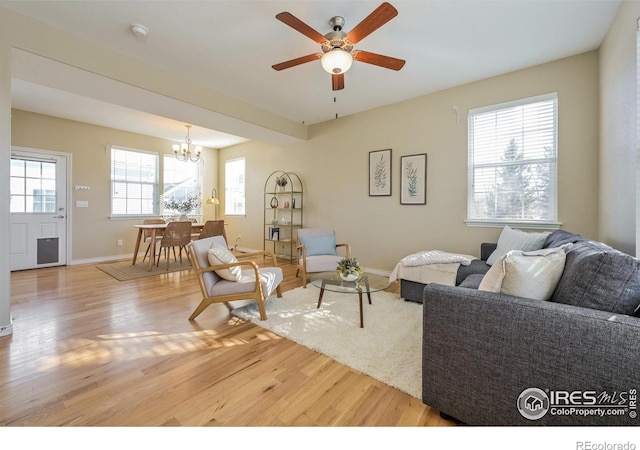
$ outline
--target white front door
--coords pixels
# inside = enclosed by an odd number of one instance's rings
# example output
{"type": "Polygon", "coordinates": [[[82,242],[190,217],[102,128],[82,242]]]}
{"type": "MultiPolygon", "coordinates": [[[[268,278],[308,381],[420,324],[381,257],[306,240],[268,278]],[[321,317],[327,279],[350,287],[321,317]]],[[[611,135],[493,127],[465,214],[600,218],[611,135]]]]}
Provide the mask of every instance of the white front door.
{"type": "Polygon", "coordinates": [[[10,270],[19,270],[62,265],[66,265],[67,233],[67,156],[58,153],[21,149],[12,149],[10,179],[10,270]]]}

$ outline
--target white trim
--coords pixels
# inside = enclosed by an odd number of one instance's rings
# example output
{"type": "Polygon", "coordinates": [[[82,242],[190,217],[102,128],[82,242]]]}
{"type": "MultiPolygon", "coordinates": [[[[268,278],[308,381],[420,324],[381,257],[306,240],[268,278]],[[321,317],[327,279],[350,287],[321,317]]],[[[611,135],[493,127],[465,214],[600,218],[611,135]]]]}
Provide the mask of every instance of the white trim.
{"type": "Polygon", "coordinates": [[[391,271],[378,269],[372,268],[366,268],[365,271],[365,273],[369,273],[376,274],[389,277],[391,275],[391,271]]]}
{"type": "MultiPolygon", "coordinates": [[[[70,265],[78,265],[89,264],[102,263],[115,262],[119,261],[126,260],[132,261],[133,257],[133,253],[128,254],[118,255],[113,255],[102,257],[90,258],[86,259],[74,260],[68,263],[70,265]]],[[[148,264],[146,263],[140,263],[138,264],[148,264]]]]}
{"type": "Polygon", "coordinates": [[[558,97],[557,92],[552,92],[550,93],[542,94],[535,96],[513,100],[505,102],[489,105],[471,109],[468,110],[468,115],[470,116],[476,114],[515,107],[533,103],[541,102],[551,100],[557,100],[558,97]]]}
{"type": "Polygon", "coordinates": [[[502,228],[507,225],[513,228],[524,229],[535,229],[556,230],[561,228],[562,223],[558,222],[544,222],[542,221],[538,222],[516,221],[503,221],[489,220],[485,221],[479,220],[465,220],[466,225],[472,227],[481,227],[502,228]]]}
{"type": "Polygon", "coordinates": [[[11,318],[11,322],[7,325],[0,325],[0,337],[5,336],[7,336],[13,334],[13,318],[11,318]]]}

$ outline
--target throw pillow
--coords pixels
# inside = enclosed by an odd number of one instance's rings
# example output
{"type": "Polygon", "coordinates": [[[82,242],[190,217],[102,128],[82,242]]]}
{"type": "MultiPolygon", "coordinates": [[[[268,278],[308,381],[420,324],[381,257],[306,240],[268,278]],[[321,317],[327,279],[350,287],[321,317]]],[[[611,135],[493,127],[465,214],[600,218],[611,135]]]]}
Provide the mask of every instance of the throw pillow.
{"type": "Polygon", "coordinates": [[[574,244],[571,251],[567,252],[567,258],[565,270],[551,301],[587,308],[596,309],[621,314],[640,316],[640,261],[636,258],[598,242],[585,241],[574,244]]]}
{"type": "MultiPolygon", "coordinates": [[[[208,251],[208,258],[209,264],[213,266],[215,265],[235,263],[239,260],[225,247],[214,243],[208,251]]],[[[239,281],[242,276],[242,271],[240,266],[227,268],[216,270],[214,271],[222,278],[231,281],[239,281]]]]}
{"type": "Polygon", "coordinates": [[[309,236],[301,239],[301,243],[305,245],[306,251],[306,256],[325,255],[337,255],[336,246],[336,240],[335,236],[309,236]]]}
{"type": "Polygon", "coordinates": [[[487,260],[487,264],[491,266],[500,258],[512,250],[532,251],[541,249],[543,246],[547,237],[551,233],[547,232],[536,233],[526,232],[519,230],[515,230],[506,225],[502,231],[497,243],[497,249],[491,254],[487,260]]]}
{"type": "Polygon", "coordinates": [[[558,247],[527,252],[516,250],[510,251],[496,262],[484,277],[478,289],[483,291],[487,291],[541,300],[549,300],[553,294],[564,270],[566,255],[563,247],[558,247]]]}

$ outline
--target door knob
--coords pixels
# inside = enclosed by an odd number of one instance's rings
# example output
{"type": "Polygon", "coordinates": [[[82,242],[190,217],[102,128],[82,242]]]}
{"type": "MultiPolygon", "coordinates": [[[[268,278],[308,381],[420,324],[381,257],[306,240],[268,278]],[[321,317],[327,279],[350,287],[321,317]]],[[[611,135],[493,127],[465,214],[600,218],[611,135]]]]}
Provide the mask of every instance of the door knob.
{"type": "Polygon", "coordinates": [[[66,216],[62,215],[57,215],[59,216],[55,216],[52,218],[60,218],[58,219],[63,218],[66,216]]]}

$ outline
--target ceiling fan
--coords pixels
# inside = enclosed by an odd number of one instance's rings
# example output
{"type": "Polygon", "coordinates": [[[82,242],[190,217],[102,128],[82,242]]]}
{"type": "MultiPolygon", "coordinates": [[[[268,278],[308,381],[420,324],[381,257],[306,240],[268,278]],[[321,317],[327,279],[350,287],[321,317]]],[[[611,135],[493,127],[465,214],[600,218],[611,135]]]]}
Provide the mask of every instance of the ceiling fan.
{"type": "Polygon", "coordinates": [[[332,87],[334,91],[344,89],[344,74],[350,67],[354,60],[398,71],[405,65],[404,60],[360,50],[353,50],[354,45],[385,24],[396,16],[398,12],[391,4],[384,2],[348,33],[342,31],[345,22],[344,18],[337,16],[328,21],[334,30],[324,36],[288,12],[283,12],[276,15],[277,19],[320,44],[323,53],[315,53],[277,64],[273,65],[273,69],[278,71],[320,59],[323,69],[332,75],[332,87]]]}

